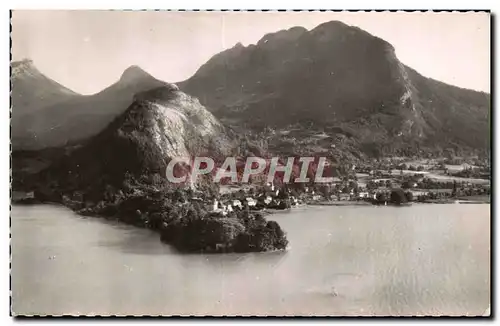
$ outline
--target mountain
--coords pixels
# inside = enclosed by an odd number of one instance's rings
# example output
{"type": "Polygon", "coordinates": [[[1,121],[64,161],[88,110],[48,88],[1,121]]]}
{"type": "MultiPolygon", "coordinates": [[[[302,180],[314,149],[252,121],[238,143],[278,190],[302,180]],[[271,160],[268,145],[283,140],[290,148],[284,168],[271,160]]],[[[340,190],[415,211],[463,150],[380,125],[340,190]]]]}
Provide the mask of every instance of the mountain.
{"type": "Polygon", "coordinates": [[[11,85],[12,91],[11,96],[13,133],[14,137],[22,137],[24,132],[24,126],[23,121],[25,116],[42,110],[43,108],[54,105],[54,104],[78,97],[78,94],[54,81],[42,74],[28,58],[23,60],[11,62],[11,85]]]}
{"type": "Polygon", "coordinates": [[[24,59],[24,60],[11,62],[12,106],[16,109],[12,112],[14,116],[20,116],[24,114],[71,98],[80,95],[48,78],[39,71],[35,66],[32,60],[24,59]]]}
{"type": "MultiPolygon", "coordinates": [[[[166,168],[171,159],[179,157],[210,156],[220,162],[241,147],[236,135],[222,124],[194,98],[183,93],[175,85],[167,84],[136,94],[130,106],[100,133],[81,143],[80,147],[62,156],[41,172],[33,174],[18,184],[22,190],[33,192],[33,197],[21,199],[21,203],[60,203],[85,216],[98,216],[157,231],[161,234],[160,240],[172,245],[180,251],[195,252],[219,251],[218,244],[227,243],[222,252],[247,252],[285,250],[288,243],[285,233],[276,222],[268,221],[260,214],[238,209],[225,216],[205,209],[203,204],[219,197],[219,188],[208,175],[197,179],[194,187],[179,187],[166,179],[166,168]]],[[[178,175],[187,170],[185,166],[173,170],[178,175]]]]}
{"type": "Polygon", "coordinates": [[[178,84],[183,91],[199,98],[202,104],[210,108],[217,117],[235,126],[242,126],[258,132],[268,129],[279,130],[278,136],[286,133],[290,138],[300,138],[306,132],[328,138],[320,148],[340,147],[347,142],[350,148],[356,148],[369,156],[393,153],[403,150],[417,153],[422,150],[487,151],[489,147],[490,122],[489,117],[491,99],[489,94],[459,88],[425,77],[399,61],[391,44],[360,29],[337,21],[332,21],[320,25],[309,31],[301,26],[265,35],[257,44],[246,46],[239,44],[214,56],[189,79],[178,84]]]}
{"type": "Polygon", "coordinates": [[[139,67],[133,66],[126,69],[118,81],[102,91],[93,95],[80,95],[72,93],[68,95],[57,93],[53,90],[57,84],[43,75],[30,73],[38,70],[30,63],[31,69],[20,70],[13,77],[13,94],[19,94],[18,98],[23,98],[24,102],[16,101],[13,95],[13,112],[24,112],[17,121],[12,122],[12,142],[15,150],[36,150],[44,148],[60,146],[80,141],[96,134],[102,130],[117,116],[122,113],[131,104],[135,93],[164,85],[163,81],[157,80],[139,67]],[[53,101],[45,101],[49,104],[34,110],[39,97],[54,99],[53,101]],[[24,107],[18,103],[26,103],[24,107]]]}
{"type": "Polygon", "coordinates": [[[104,188],[109,185],[120,188],[124,182],[130,179],[136,180],[165,177],[166,166],[173,157],[190,157],[207,154],[216,159],[230,155],[234,148],[239,146],[239,142],[234,140],[232,131],[223,126],[213,115],[200,104],[198,100],[179,91],[175,85],[165,84],[166,85],[136,94],[131,105],[102,131],[75,150],[58,160],[39,174],[36,185],[55,183],[54,189],[67,192],[88,190],[98,196],[102,196],[104,188]]]}

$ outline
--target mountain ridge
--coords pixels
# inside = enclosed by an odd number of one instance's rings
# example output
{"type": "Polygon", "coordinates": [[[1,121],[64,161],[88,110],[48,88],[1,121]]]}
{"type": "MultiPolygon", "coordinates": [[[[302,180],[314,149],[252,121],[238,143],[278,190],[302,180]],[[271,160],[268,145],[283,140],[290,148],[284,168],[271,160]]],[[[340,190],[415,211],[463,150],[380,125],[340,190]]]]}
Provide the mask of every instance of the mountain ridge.
{"type": "MultiPolygon", "coordinates": [[[[427,148],[466,150],[477,148],[489,150],[489,111],[491,96],[487,93],[464,89],[425,77],[399,61],[391,44],[359,28],[335,20],[321,24],[310,30],[298,26],[266,34],[255,44],[244,46],[240,43],[215,55],[198,69],[191,78],[176,84],[185,92],[199,98],[200,102],[226,124],[247,130],[261,130],[267,127],[284,130],[292,126],[303,128],[312,126],[320,132],[341,131],[329,133],[332,137],[346,135],[352,139],[352,147],[369,147],[370,154],[373,146],[384,148],[427,148]]],[[[13,108],[13,148],[18,149],[37,149],[65,145],[85,140],[101,131],[133,101],[134,94],[168,84],[155,78],[138,66],[134,65],[124,70],[118,81],[94,95],[82,95],[74,93],[38,110],[22,115],[22,124],[15,117],[19,109],[13,108]]],[[[30,59],[12,63],[14,81],[26,70],[37,72],[52,85],[51,80],[38,71],[30,59]]],[[[396,152],[383,150],[387,155],[396,152]]],[[[13,85],[13,94],[19,88],[13,85]]]]}
{"type": "Polygon", "coordinates": [[[336,21],[331,21],[320,25],[308,31],[299,27],[267,34],[254,45],[234,47],[213,56],[190,79],[177,83],[184,92],[195,96],[217,116],[224,121],[254,130],[260,130],[268,126],[279,129],[285,129],[292,125],[319,125],[318,130],[333,126],[353,128],[359,146],[372,140],[389,148],[395,139],[398,147],[404,147],[408,144],[415,148],[453,148],[457,150],[488,150],[490,94],[464,89],[427,78],[400,62],[391,44],[358,28],[336,21]],[[463,137],[468,131],[472,137],[463,137]],[[454,122],[447,123],[447,118],[454,122]]]}
{"type": "MultiPolygon", "coordinates": [[[[58,101],[44,106],[39,110],[31,110],[24,113],[15,124],[13,120],[13,133],[12,138],[13,147],[17,150],[36,150],[49,147],[58,147],[84,140],[98,133],[117,116],[123,112],[132,101],[135,93],[167,84],[155,78],[137,66],[131,66],[125,70],[118,81],[97,93],[90,95],[76,94],[70,97],[63,97],[58,101]]],[[[22,89],[13,84],[13,93],[21,93],[22,89]]],[[[17,103],[13,102],[13,115],[18,112],[17,103]]],[[[52,80],[42,74],[45,79],[44,83],[50,84],[52,80]]]]}
{"type": "Polygon", "coordinates": [[[69,97],[81,95],[74,91],[42,74],[34,64],[33,60],[26,58],[18,61],[11,61],[11,94],[12,106],[16,108],[12,112],[20,116],[26,113],[64,100],[69,97]]]}

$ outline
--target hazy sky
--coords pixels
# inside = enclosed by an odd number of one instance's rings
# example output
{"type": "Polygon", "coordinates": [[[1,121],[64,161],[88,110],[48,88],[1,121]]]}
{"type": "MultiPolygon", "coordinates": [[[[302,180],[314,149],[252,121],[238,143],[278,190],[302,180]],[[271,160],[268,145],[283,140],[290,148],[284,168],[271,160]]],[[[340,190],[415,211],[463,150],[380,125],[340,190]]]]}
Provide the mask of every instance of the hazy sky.
{"type": "Polygon", "coordinates": [[[73,11],[14,11],[12,19],[12,48],[14,60],[29,58],[33,60],[37,68],[51,78],[76,91],[85,94],[95,93],[115,82],[129,65],[138,65],[159,79],[170,82],[178,82],[188,78],[213,55],[240,42],[244,45],[255,44],[264,34],[295,26],[303,26],[309,30],[326,21],[339,20],[347,24],[357,26],[391,43],[395,47],[398,59],[425,75],[457,86],[490,92],[490,22],[488,13],[395,13],[269,12],[265,13],[249,12],[171,12],[73,11]]]}

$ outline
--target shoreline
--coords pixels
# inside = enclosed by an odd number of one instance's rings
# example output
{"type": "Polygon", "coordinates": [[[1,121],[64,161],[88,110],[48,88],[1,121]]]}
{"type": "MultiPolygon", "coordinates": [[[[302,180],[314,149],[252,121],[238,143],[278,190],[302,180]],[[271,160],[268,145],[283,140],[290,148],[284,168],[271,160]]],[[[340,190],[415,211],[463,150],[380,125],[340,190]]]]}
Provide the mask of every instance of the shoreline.
{"type": "Polygon", "coordinates": [[[350,201],[345,200],[347,201],[328,201],[308,202],[307,205],[310,206],[378,206],[369,202],[363,201],[354,201],[348,200],[350,201]]]}
{"type": "MultiPolygon", "coordinates": [[[[268,215],[278,213],[290,212],[299,208],[306,208],[310,206],[340,206],[344,207],[369,206],[386,206],[384,205],[378,205],[365,201],[355,201],[351,200],[341,201],[328,201],[325,200],[321,201],[310,201],[303,204],[296,205],[289,208],[282,209],[270,208],[266,208],[259,210],[251,210],[254,212],[268,215]]],[[[414,201],[402,204],[403,205],[396,205],[388,203],[387,206],[411,206],[411,204],[491,204],[491,200],[488,195],[483,198],[472,198],[463,197],[455,199],[438,199],[434,200],[430,199],[423,201],[414,201]]],[[[63,206],[73,210],[72,207],[59,202],[46,202],[35,200],[29,198],[27,199],[11,199],[11,205],[27,206],[49,204],[63,206]]],[[[75,211],[78,215],[87,216],[79,213],[75,211]]],[[[474,197],[478,196],[470,196],[474,197]]]]}

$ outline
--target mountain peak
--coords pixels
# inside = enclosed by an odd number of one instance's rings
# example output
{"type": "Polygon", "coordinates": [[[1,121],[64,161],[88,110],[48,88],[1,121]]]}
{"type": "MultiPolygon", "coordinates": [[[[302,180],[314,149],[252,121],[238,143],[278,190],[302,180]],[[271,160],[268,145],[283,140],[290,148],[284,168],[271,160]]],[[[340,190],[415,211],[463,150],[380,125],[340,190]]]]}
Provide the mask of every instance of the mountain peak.
{"type": "Polygon", "coordinates": [[[134,94],[134,101],[149,100],[147,101],[162,100],[168,100],[173,97],[175,92],[180,91],[176,84],[165,83],[163,86],[157,87],[144,91],[134,94]]]}
{"type": "Polygon", "coordinates": [[[134,81],[138,79],[148,78],[152,77],[151,75],[138,66],[136,65],[132,65],[125,70],[120,78],[120,82],[125,82],[134,81]]]}
{"type": "Polygon", "coordinates": [[[25,66],[29,66],[27,65],[34,66],[33,61],[32,59],[24,58],[24,59],[17,61],[12,61],[11,64],[14,69],[14,67],[25,66]]]}
{"type": "Polygon", "coordinates": [[[214,108],[216,115],[238,126],[259,130],[268,127],[287,129],[291,124],[309,130],[311,121],[321,130],[331,128],[332,135],[342,134],[343,129],[334,129],[339,126],[353,128],[345,135],[353,135],[353,144],[369,155],[378,155],[378,149],[385,148],[394,153],[408,146],[415,150],[421,145],[431,149],[453,147],[464,149],[487,149],[488,141],[487,129],[489,106],[488,98],[483,95],[434,82],[412,71],[398,60],[393,46],[386,41],[359,28],[339,21],[328,21],[309,31],[299,27],[267,34],[254,46],[249,46],[243,51],[223,52],[215,56],[192,77],[181,84],[181,90],[200,99],[201,103],[207,107],[214,108]],[[465,130],[475,136],[465,136],[465,130]],[[399,141],[393,141],[396,134],[399,141]]]}
{"type": "Polygon", "coordinates": [[[24,99],[17,103],[17,110],[24,110],[18,107],[24,106],[25,101],[27,101],[29,95],[20,95],[28,90],[29,90],[30,95],[34,95],[36,99],[32,102],[37,108],[41,105],[40,101],[44,98],[48,98],[54,96],[53,100],[57,101],[57,98],[66,95],[76,95],[76,93],[55,81],[49,78],[39,71],[31,59],[26,58],[18,61],[11,61],[11,80],[13,89],[16,89],[14,97],[19,96],[24,99]]]}
{"type": "Polygon", "coordinates": [[[30,74],[39,74],[38,70],[35,66],[33,62],[33,60],[25,58],[19,61],[12,61],[11,63],[12,73],[12,77],[17,77],[23,74],[29,73],[30,74]]]}
{"type": "Polygon", "coordinates": [[[317,30],[336,29],[345,29],[354,28],[340,21],[336,20],[332,20],[321,24],[315,27],[312,31],[317,30]]]}
{"type": "Polygon", "coordinates": [[[289,29],[286,29],[264,35],[257,43],[259,45],[270,42],[285,42],[297,40],[301,36],[307,32],[306,28],[300,26],[296,26],[289,29]]]}
{"type": "Polygon", "coordinates": [[[375,38],[374,36],[367,32],[357,27],[348,25],[340,21],[334,21],[336,20],[323,23],[317,26],[310,31],[310,35],[314,36],[316,38],[333,39],[347,35],[354,35],[358,37],[375,38]]]}
{"type": "Polygon", "coordinates": [[[379,50],[393,52],[394,48],[390,43],[358,27],[348,25],[340,21],[335,21],[330,21],[320,24],[310,31],[310,35],[316,39],[325,42],[331,42],[348,39],[357,43],[363,42],[366,44],[370,44],[375,45],[379,50]]]}

